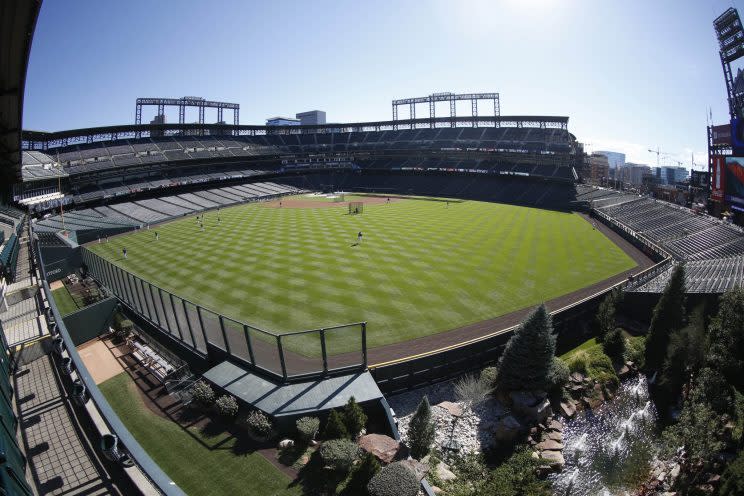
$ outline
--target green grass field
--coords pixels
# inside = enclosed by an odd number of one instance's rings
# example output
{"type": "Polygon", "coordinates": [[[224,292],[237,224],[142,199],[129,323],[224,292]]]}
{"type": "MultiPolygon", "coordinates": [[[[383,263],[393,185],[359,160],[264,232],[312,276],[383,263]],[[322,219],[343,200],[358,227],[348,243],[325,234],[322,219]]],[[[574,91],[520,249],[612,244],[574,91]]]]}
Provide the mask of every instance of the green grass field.
{"type": "Polygon", "coordinates": [[[634,267],[634,261],[579,215],[492,203],[477,202],[449,203],[409,199],[388,204],[365,205],[363,215],[349,216],[346,208],[268,208],[261,204],[249,204],[222,210],[219,225],[216,213],[206,213],[205,232],[201,232],[193,216],[148,230],[110,239],[108,243],[90,245],[90,249],[127,270],[171,292],[224,315],[279,333],[360,321],[368,321],[368,346],[374,347],[437,333],[518,310],[572,292],[634,267]],[[354,247],[357,231],[363,231],[363,244],[354,247]],[[122,246],[128,249],[129,260],[122,259],[122,246]],[[154,241],[154,230],[160,233],[160,241],[154,241]]]}
{"type": "Polygon", "coordinates": [[[296,495],[302,493],[298,487],[289,487],[292,481],[258,453],[244,451],[234,436],[223,430],[211,430],[207,432],[194,428],[183,428],[176,423],[156,415],[148,409],[137,391],[137,387],[127,373],[122,373],[102,383],[99,388],[127,428],[153,459],[179,486],[186,494],[201,495],[254,494],[261,496],[296,495]]]}
{"type": "Polygon", "coordinates": [[[51,292],[60,313],[63,316],[76,312],[79,308],[66,287],[61,287],[51,292]]]}

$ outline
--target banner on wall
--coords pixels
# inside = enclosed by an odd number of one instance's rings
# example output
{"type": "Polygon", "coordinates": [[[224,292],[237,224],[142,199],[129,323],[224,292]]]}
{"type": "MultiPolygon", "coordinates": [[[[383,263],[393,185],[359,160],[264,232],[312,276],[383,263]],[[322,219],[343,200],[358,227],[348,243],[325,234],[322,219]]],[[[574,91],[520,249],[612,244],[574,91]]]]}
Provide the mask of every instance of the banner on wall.
{"type": "Polygon", "coordinates": [[[724,196],[725,174],[724,170],[725,168],[725,157],[721,156],[713,157],[713,169],[712,171],[713,175],[712,179],[711,200],[719,202],[723,201],[724,196]]]}

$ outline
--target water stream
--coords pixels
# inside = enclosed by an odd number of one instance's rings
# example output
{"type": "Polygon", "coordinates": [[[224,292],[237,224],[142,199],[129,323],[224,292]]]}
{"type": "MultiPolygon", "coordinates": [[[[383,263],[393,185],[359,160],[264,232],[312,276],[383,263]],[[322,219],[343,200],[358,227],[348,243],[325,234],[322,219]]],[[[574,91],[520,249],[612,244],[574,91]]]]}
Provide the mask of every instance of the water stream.
{"type": "Polygon", "coordinates": [[[566,463],[563,472],[549,477],[553,484],[554,494],[561,496],[618,496],[630,493],[647,475],[651,461],[657,450],[656,411],[649,397],[646,377],[629,379],[621,385],[614,400],[608,402],[595,411],[584,411],[567,423],[564,433],[564,456],[566,463]]]}

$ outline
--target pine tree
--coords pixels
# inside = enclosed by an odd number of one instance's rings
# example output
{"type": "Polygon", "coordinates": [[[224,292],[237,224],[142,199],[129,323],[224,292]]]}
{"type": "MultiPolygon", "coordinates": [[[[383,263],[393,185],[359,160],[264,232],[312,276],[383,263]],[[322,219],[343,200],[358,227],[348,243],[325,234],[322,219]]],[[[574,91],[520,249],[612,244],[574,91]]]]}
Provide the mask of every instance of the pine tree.
{"type": "Polygon", "coordinates": [[[608,293],[599,305],[596,317],[598,332],[597,341],[602,342],[606,334],[614,330],[615,329],[616,311],[616,307],[622,299],[622,293],[619,287],[608,293]]]}
{"type": "Polygon", "coordinates": [[[352,396],[348,401],[344,408],[343,417],[344,423],[349,434],[354,438],[366,427],[367,417],[363,410],[355,400],[356,399],[352,396]]]}
{"type": "Polygon", "coordinates": [[[646,341],[645,360],[646,369],[653,370],[660,369],[666,356],[667,347],[672,333],[681,329],[684,323],[685,307],[685,273],[683,265],[678,265],[672,273],[670,280],[654,310],[646,341]]]}
{"type": "Polygon", "coordinates": [[[424,396],[419,404],[415,413],[410,422],[408,430],[408,439],[412,457],[419,460],[427,455],[434,440],[435,436],[435,427],[431,419],[431,408],[427,396],[424,396]]]}
{"type": "Polygon", "coordinates": [[[744,289],[738,288],[721,295],[718,313],[711,323],[709,337],[710,346],[707,361],[710,367],[721,371],[727,380],[741,392],[744,392],[744,317],[744,289]]]}
{"type": "Polygon", "coordinates": [[[556,338],[553,334],[552,321],[544,305],[541,305],[523,322],[510,339],[499,362],[498,379],[498,387],[508,391],[526,390],[531,391],[545,391],[549,386],[549,375],[551,371],[556,344],[556,338]]]}
{"type": "Polygon", "coordinates": [[[324,433],[324,438],[328,440],[348,438],[349,434],[340,414],[336,410],[332,410],[328,418],[324,433]]]}
{"type": "Polygon", "coordinates": [[[366,494],[366,488],[369,482],[381,469],[381,465],[375,456],[367,452],[352,474],[342,493],[345,496],[356,496],[366,494]]]}

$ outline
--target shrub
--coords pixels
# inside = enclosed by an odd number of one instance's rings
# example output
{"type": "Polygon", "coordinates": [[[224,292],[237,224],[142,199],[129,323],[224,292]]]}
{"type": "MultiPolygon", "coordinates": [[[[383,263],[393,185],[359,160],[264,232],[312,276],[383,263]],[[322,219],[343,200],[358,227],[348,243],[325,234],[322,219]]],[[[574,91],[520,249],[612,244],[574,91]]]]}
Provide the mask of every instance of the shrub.
{"type": "Polygon", "coordinates": [[[215,402],[215,406],[217,410],[218,414],[226,418],[232,418],[236,416],[238,412],[238,404],[235,398],[231,395],[223,395],[218,398],[215,402]]]}
{"type": "Polygon", "coordinates": [[[486,367],[481,371],[480,376],[480,380],[486,384],[491,388],[495,386],[497,378],[497,367],[486,367]]]}
{"type": "Polygon", "coordinates": [[[366,453],[359,464],[352,473],[350,478],[344,489],[344,494],[353,495],[362,495],[366,494],[366,488],[372,478],[380,471],[381,467],[379,462],[375,456],[370,453],[366,453]]]}
{"type": "Polygon", "coordinates": [[[356,402],[354,397],[352,396],[348,401],[344,408],[343,417],[344,424],[349,435],[354,439],[356,438],[365,427],[367,422],[367,417],[362,408],[356,402]]]}
{"type": "Polygon", "coordinates": [[[370,481],[367,487],[370,496],[417,496],[419,489],[419,482],[413,472],[407,467],[400,462],[395,462],[381,469],[370,481]]]}
{"type": "Polygon", "coordinates": [[[599,345],[577,351],[567,358],[567,363],[568,367],[571,372],[579,372],[603,384],[610,384],[617,387],[619,380],[609,357],[603,352],[599,345]]]}
{"type": "Polygon", "coordinates": [[[214,403],[215,399],[215,394],[211,386],[203,380],[198,380],[192,387],[191,392],[193,399],[199,406],[208,407],[214,403]]]}
{"type": "Polygon", "coordinates": [[[313,440],[318,431],[320,423],[319,419],[316,417],[302,417],[296,421],[296,428],[299,436],[301,440],[307,443],[313,440]]]}
{"type": "Polygon", "coordinates": [[[428,454],[430,447],[434,440],[435,436],[435,427],[431,419],[431,408],[427,396],[424,396],[419,404],[415,413],[410,422],[408,432],[408,440],[412,458],[420,459],[428,454]]]}
{"type": "Polygon", "coordinates": [[[328,466],[333,470],[339,472],[347,473],[359,456],[359,448],[357,444],[347,439],[335,439],[324,442],[318,451],[324,466],[328,466]]]}
{"type": "Polygon", "coordinates": [[[336,410],[332,410],[328,418],[324,433],[324,439],[336,439],[347,438],[349,437],[349,433],[340,415],[336,410]]]}
{"type": "Polygon", "coordinates": [[[257,438],[265,439],[271,436],[273,426],[269,418],[262,412],[258,410],[252,410],[246,418],[245,423],[250,432],[257,438]]]}
{"type": "Polygon", "coordinates": [[[489,394],[491,388],[488,383],[472,375],[468,374],[456,380],[454,384],[454,391],[456,399],[464,404],[469,408],[473,407],[483,402],[489,394]]]}
{"type": "Polygon", "coordinates": [[[616,288],[608,293],[599,305],[596,316],[596,320],[598,328],[598,332],[597,341],[601,343],[604,341],[605,336],[615,328],[616,312],[616,307],[622,298],[622,293],[620,289],[616,288]]]}
{"type": "Polygon", "coordinates": [[[555,393],[559,391],[568,383],[570,372],[569,368],[563,360],[557,357],[554,357],[551,369],[548,376],[549,387],[548,390],[555,393]]]}
{"type": "Polygon", "coordinates": [[[616,363],[622,361],[625,350],[625,340],[621,329],[615,327],[615,329],[608,331],[605,336],[602,346],[604,353],[612,359],[616,363]]]}
{"type": "Polygon", "coordinates": [[[632,362],[640,369],[644,369],[645,341],[645,336],[634,336],[626,339],[625,354],[625,359],[632,362]]]}

